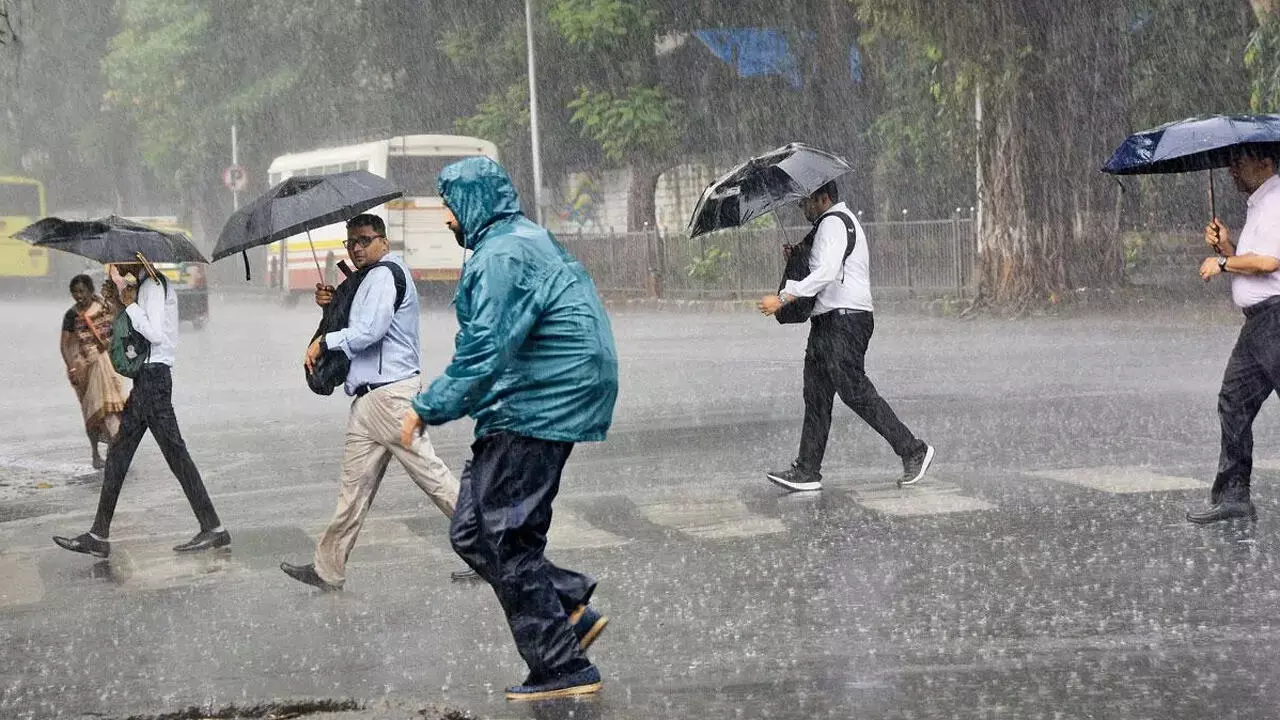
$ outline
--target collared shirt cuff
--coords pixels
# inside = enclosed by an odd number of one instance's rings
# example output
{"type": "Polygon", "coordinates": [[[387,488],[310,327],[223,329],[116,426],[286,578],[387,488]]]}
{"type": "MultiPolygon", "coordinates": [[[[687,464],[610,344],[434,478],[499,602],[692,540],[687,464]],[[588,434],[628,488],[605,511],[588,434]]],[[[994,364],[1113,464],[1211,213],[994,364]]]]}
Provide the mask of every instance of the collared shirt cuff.
{"type": "Polygon", "coordinates": [[[327,348],[341,350],[348,359],[352,359],[353,355],[346,341],[346,335],[344,331],[335,331],[329,333],[324,336],[324,341],[327,348]]]}
{"type": "Polygon", "coordinates": [[[787,280],[781,292],[794,298],[807,297],[804,293],[798,290],[798,288],[800,281],[794,280],[787,280]]]}

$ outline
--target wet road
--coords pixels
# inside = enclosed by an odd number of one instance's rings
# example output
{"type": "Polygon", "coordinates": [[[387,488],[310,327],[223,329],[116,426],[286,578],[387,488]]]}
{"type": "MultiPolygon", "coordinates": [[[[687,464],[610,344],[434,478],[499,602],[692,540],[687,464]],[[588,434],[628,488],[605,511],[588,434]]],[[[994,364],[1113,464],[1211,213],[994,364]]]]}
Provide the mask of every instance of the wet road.
{"type": "MultiPolygon", "coordinates": [[[[195,532],[195,523],[153,442],[144,441],[120,501],[111,560],[100,562],[55,549],[49,535],[81,532],[90,524],[98,488],[55,346],[62,302],[6,302],[0,315],[0,361],[7,376],[0,411],[0,718],[33,718],[154,713],[194,704],[244,704],[275,698],[352,697],[402,708],[444,704],[494,718],[1271,718],[1280,704],[1280,570],[1276,562],[1280,468],[1280,411],[1266,406],[1257,423],[1256,526],[1192,527],[1181,516],[1204,501],[1216,462],[1216,391],[1239,321],[1229,311],[1159,311],[1141,317],[958,321],[880,312],[868,364],[870,375],[908,425],[939,449],[934,471],[918,488],[894,488],[900,466],[890,450],[845,408],[837,409],[822,493],[785,496],[762,479],[765,468],[786,466],[798,440],[803,331],[744,314],[614,313],[624,384],[611,439],[574,452],[557,507],[551,556],[601,579],[598,605],[613,621],[591,653],[607,680],[595,701],[528,707],[507,704],[500,691],[525,675],[493,596],[484,586],[452,584],[446,521],[394,464],[351,560],[346,591],[322,596],[279,573],[279,560],[305,561],[333,508],[346,402],[309,394],[301,380],[300,358],[315,312],[231,298],[218,303],[207,331],[184,330],[175,377],[175,403],[190,449],[235,540],[231,553],[177,558],[168,548],[195,532]]],[[[429,376],[446,364],[454,330],[449,314],[425,313],[423,363],[429,376]]],[[[470,427],[461,423],[432,432],[440,455],[456,470],[466,456],[470,427]]]]}

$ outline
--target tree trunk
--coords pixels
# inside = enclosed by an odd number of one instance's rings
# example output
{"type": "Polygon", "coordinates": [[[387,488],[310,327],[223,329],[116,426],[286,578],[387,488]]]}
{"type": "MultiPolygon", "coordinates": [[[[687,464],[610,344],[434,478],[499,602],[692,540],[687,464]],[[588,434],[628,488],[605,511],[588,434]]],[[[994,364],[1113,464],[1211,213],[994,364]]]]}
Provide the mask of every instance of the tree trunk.
{"type": "Polygon", "coordinates": [[[659,178],[664,169],[661,165],[649,163],[639,160],[631,165],[631,176],[628,191],[628,232],[637,232],[656,227],[656,186],[659,178]]]}
{"type": "Polygon", "coordinates": [[[1064,10],[1046,1],[1035,5],[1025,29],[1034,54],[1018,61],[1018,67],[993,91],[984,93],[986,120],[978,140],[983,207],[978,226],[979,286],[976,304],[992,304],[1020,311],[1032,305],[1056,302],[1070,287],[1113,287],[1123,282],[1122,250],[1114,210],[1118,186],[1097,170],[1111,149],[1105,144],[1120,141],[1126,133],[1127,80],[1121,7],[1092,14],[1089,22],[1063,16],[1064,10]]]}

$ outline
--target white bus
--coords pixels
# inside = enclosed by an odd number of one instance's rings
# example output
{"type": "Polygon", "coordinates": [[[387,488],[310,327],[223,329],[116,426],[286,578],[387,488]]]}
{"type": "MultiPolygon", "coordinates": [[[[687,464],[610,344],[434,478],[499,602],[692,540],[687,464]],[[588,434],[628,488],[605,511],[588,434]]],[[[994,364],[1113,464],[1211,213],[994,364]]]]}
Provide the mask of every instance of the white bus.
{"type": "MultiPolygon", "coordinates": [[[[436,191],[436,178],[445,166],[464,157],[484,156],[497,160],[496,145],[474,137],[421,134],[279,156],[268,168],[270,186],[292,176],[329,174],[362,169],[390,180],[406,192],[401,198],[367,211],[383,218],[392,250],[402,253],[418,287],[434,282],[455,282],[459,278],[464,254],[444,223],[443,204],[436,191]]],[[[328,284],[342,280],[335,265],[345,258],[345,223],[337,223],[312,231],[310,245],[305,233],[269,245],[267,279],[293,296],[312,292],[318,279],[317,259],[328,284]]]]}

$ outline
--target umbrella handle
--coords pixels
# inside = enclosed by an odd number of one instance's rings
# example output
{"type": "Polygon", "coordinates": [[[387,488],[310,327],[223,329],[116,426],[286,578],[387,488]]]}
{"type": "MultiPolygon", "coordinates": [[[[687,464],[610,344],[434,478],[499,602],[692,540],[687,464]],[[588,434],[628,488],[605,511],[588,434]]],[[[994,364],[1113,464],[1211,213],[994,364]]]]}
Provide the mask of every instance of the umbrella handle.
{"type": "Polygon", "coordinates": [[[154,282],[159,283],[160,281],[154,268],[141,252],[136,252],[135,254],[137,258],[141,263],[148,274],[154,282]]]}
{"type": "Polygon", "coordinates": [[[309,230],[307,230],[306,234],[316,268],[320,284],[324,284],[325,280],[322,270],[319,263],[318,258],[309,230]]]}

